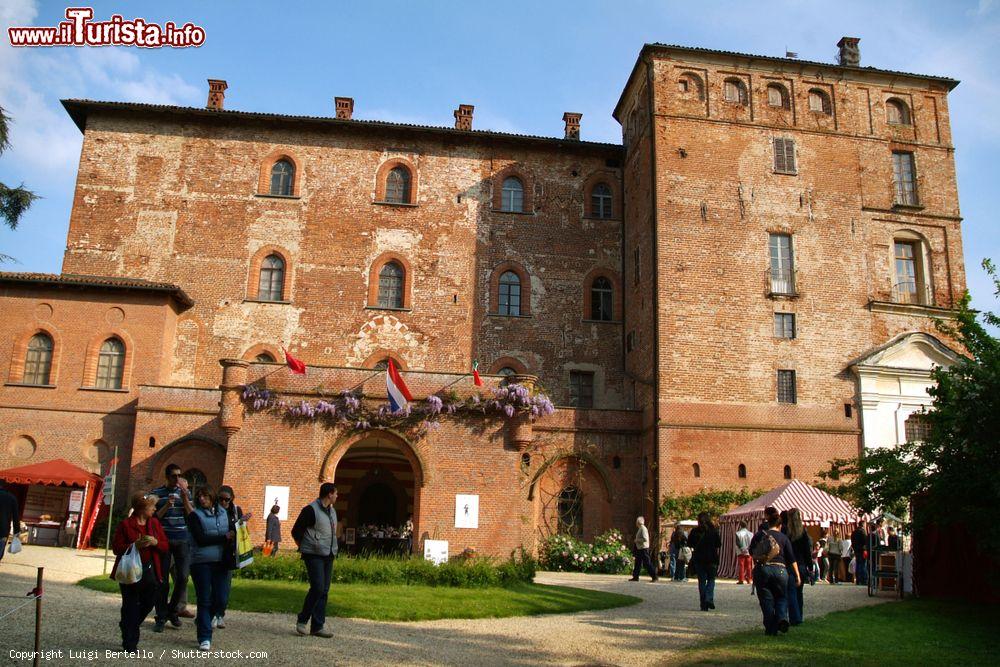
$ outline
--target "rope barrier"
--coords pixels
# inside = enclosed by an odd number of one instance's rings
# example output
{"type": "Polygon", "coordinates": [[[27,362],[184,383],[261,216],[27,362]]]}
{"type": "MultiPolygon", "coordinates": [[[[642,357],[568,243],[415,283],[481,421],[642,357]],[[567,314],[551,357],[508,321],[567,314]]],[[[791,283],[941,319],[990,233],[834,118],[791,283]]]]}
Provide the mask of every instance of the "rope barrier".
{"type": "MultiPolygon", "coordinates": [[[[29,596],[25,601],[0,615],[0,621],[9,616],[21,608],[42,597],[42,594],[33,595],[34,591],[31,593],[26,594],[29,596]]],[[[1,597],[15,597],[19,598],[23,596],[0,596],[1,597]]]]}

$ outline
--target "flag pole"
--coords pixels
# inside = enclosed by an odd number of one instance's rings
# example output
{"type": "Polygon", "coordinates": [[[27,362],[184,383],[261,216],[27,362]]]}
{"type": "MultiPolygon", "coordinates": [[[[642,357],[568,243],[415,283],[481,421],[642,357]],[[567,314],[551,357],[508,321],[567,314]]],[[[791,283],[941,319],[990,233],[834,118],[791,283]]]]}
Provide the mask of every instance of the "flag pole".
{"type": "Polygon", "coordinates": [[[113,466],[111,472],[111,495],[108,513],[108,518],[106,534],[106,539],[103,562],[103,574],[107,574],[107,563],[108,553],[111,535],[111,527],[113,516],[113,511],[115,498],[116,484],[116,474],[118,463],[118,446],[116,444],[113,459],[113,466]]]}

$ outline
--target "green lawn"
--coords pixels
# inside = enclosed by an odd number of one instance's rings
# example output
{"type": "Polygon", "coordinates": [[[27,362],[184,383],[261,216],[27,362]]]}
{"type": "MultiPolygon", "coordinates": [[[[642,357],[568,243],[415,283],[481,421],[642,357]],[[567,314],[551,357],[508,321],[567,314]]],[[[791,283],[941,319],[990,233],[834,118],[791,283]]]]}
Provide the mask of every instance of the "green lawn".
{"type": "MultiPolygon", "coordinates": [[[[331,588],[327,611],[328,616],[357,617],[383,621],[412,621],[448,618],[469,618],[500,617],[563,613],[627,606],[642,601],[636,597],[568,587],[533,584],[519,584],[509,588],[466,588],[393,585],[349,584],[334,584],[331,588]]],[[[309,585],[299,582],[291,582],[233,579],[229,609],[258,612],[298,613],[309,585]]],[[[105,576],[96,576],[81,580],[80,585],[97,591],[119,593],[118,584],[105,576]]],[[[189,600],[195,600],[194,586],[189,586],[189,600]]]]}
{"type": "Polygon", "coordinates": [[[804,624],[777,638],[765,637],[762,630],[727,635],[696,646],[684,653],[678,665],[809,665],[839,667],[865,665],[966,665],[998,665],[995,641],[1000,624],[1000,607],[925,600],[908,600],[830,614],[804,624]]]}

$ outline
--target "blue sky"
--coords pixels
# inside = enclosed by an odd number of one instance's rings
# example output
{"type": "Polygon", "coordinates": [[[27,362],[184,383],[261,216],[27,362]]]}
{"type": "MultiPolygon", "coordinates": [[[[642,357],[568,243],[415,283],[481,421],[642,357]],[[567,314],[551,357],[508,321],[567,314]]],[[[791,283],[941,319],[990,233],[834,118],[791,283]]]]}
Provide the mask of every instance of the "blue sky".
{"type": "MultiPolygon", "coordinates": [[[[15,232],[0,228],[0,252],[17,257],[21,264],[0,266],[3,270],[60,271],[82,136],[57,102],[64,97],[136,101],[201,106],[205,104],[207,77],[227,79],[226,108],[296,114],[332,115],[334,95],[355,97],[355,117],[441,125],[453,124],[452,110],[460,103],[474,103],[476,128],[560,136],[564,110],[583,112],[583,139],[619,142],[621,130],[610,114],[643,43],[656,41],[778,56],[791,49],[803,59],[834,62],[837,40],[846,34],[861,37],[862,65],[959,78],[963,83],[949,96],[962,213],[965,262],[975,307],[998,310],[991,286],[978,263],[987,256],[1000,262],[1000,227],[996,219],[1000,130],[995,111],[1000,107],[1000,1],[934,2],[642,2],[583,0],[576,2],[403,2],[202,2],[93,2],[96,20],[118,13],[155,22],[197,23],[207,31],[205,46],[189,49],[85,48],[11,49],[4,34],[0,41],[0,104],[13,116],[12,149],[0,157],[0,183],[24,183],[41,195],[15,232]]],[[[68,4],[48,0],[0,0],[0,25],[56,25],[68,4]]]]}

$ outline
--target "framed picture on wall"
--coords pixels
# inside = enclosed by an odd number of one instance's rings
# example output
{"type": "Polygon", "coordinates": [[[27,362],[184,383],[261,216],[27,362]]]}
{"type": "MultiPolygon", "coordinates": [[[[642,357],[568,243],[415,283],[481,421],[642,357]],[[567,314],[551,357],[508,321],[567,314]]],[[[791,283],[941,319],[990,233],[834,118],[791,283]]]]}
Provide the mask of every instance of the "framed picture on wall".
{"type": "Polygon", "coordinates": [[[356,542],[356,528],[345,528],[345,543],[349,545],[354,545],[356,542]]]}

